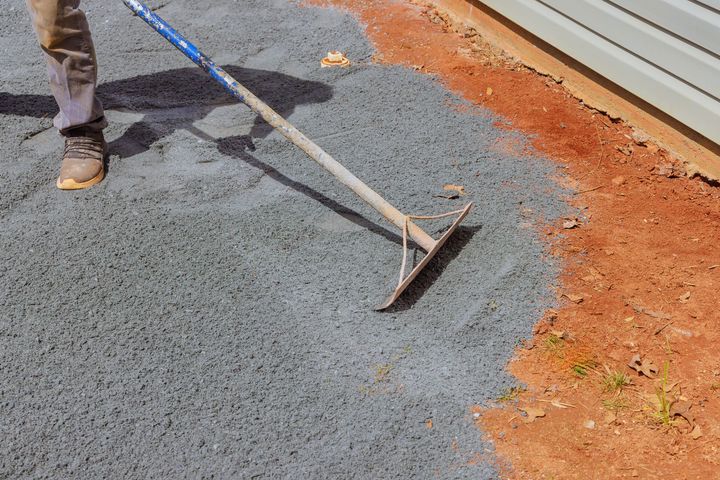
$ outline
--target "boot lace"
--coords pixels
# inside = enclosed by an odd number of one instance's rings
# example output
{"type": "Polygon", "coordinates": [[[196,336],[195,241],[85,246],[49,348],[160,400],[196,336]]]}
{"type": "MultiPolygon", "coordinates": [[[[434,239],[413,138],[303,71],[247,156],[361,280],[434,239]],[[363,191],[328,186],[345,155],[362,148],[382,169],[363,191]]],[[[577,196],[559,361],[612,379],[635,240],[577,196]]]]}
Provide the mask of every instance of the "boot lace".
{"type": "Polygon", "coordinates": [[[89,137],[79,136],[75,137],[70,137],[66,138],[64,157],[81,158],[102,158],[104,152],[104,148],[102,140],[89,137]]]}

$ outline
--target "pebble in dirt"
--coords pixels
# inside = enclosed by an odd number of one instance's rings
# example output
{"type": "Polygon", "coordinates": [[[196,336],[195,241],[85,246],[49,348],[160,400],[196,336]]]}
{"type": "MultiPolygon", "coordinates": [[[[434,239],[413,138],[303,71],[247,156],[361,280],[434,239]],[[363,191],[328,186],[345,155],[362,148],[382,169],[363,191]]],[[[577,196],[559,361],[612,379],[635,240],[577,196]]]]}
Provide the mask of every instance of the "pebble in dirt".
{"type": "MultiPolygon", "coordinates": [[[[555,267],[546,257],[533,222],[557,219],[565,210],[551,164],[542,158],[514,156],[494,147],[499,138],[511,134],[492,125],[501,120],[465,105],[433,79],[404,68],[372,64],[372,50],[355,19],[338,11],[301,7],[288,1],[168,1],[157,11],[245,84],[402,211],[417,214],[440,213],[474,200],[477,207],[445,248],[392,310],[382,313],[371,311],[395,283],[403,243],[396,229],[228,95],[118,2],[85,1],[101,64],[99,92],[108,111],[111,155],[107,181],[85,192],[67,193],[54,188],[62,146],[49,121],[57,109],[48,94],[42,57],[20,3],[0,0],[0,45],[6,64],[0,73],[0,184],[0,477],[101,478],[496,478],[492,457],[468,410],[499,396],[513,381],[503,368],[544,307],[551,305],[555,267]],[[350,69],[321,69],[318,62],[330,49],[341,49],[354,63],[350,69]],[[462,184],[469,195],[455,201],[436,197],[445,183],[462,184]]],[[[434,234],[448,223],[423,224],[434,234]]]]}

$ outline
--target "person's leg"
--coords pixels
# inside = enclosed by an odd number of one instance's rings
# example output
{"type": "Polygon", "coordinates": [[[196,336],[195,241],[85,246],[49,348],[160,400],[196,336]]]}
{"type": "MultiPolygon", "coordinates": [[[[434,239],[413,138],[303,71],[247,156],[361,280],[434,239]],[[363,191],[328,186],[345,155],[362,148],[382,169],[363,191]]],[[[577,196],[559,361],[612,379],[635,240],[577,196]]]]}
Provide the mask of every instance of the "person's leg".
{"type": "Polygon", "coordinates": [[[40,44],[47,61],[51,89],[60,110],[53,123],[66,138],[66,145],[62,168],[58,180],[58,187],[64,189],[86,188],[102,180],[104,173],[104,157],[106,146],[101,132],[107,125],[102,106],[96,95],[97,66],[94,47],[85,14],[79,9],[80,0],[26,0],[40,44]]]}

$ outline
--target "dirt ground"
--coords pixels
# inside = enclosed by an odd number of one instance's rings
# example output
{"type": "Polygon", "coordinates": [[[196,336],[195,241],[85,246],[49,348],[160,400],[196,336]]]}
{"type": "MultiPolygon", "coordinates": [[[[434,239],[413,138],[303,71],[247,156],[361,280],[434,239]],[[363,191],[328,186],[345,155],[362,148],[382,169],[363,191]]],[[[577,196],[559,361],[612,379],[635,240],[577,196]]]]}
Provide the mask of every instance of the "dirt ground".
{"type": "MultiPolygon", "coordinates": [[[[367,33],[378,50],[376,61],[405,65],[436,76],[453,91],[507,119],[503,126],[532,135],[532,148],[557,162],[565,171],[558,181],[575,189],[569,199],[583,214],[540,230],[547,244],[547,254],[562,260],[563,272],[555,290],[561,308],[547,311],[537,324],[534,338],[518,350],[508,369],[518,378],[518,388],[506,391],[490,409],[487,405],[468,406],[497,449],[503,479],[720,478],[720,361],[717,299],[720,271],[720,191],[717,186],[685,177],[677,161],[641,134],[584,106],[565,91],[562,85],[520,66],[461,25],[453,25],[431,6],[404,2],[339,0],[323,2],[353,11],[367,26],[367,33]]],[[[500,142],[497,152],[524,148],[510,142],[500,142]]]]}

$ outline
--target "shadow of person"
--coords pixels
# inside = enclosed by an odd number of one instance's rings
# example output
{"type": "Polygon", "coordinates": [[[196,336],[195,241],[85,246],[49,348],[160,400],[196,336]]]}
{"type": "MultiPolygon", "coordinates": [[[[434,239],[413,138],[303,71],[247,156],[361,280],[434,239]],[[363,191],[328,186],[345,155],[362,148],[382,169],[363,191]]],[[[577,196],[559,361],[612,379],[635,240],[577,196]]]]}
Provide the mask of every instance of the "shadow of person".
{"type": "MultiPolygon", "coordinates": [[[[110,153],[125,158],[144,152],[155,142],[171,134],[180,128],[198,134],[193,123],[206,117],[218,107],[240,104],[218,84],[210,80],[204,72],[196,68],[185,68],[125,79],[101,85],[98,89],[98,95],[108,110],[119,110],[143,115],[143,119],[131,125],[122,136],[110,143],[110,153]]],[[[229,65],[223,67],[227,72],[254,93],[283,117],[287,117],[300,105],[326,102],[332,98],[333,92],[332,87],[324,83],[305,80],[277,72],[240,67],[229,65]]],[[[273,129],[259,117],[255,117],[254,123],[249,134],[250,139],[265,138],[273,129]]],[[[254,148],[251,141],[249,147],[254,148]]]]}
{"type": "MultiPolygon", "coordinates": [[[[148,150],[152,144],[180,129],[193,130],[193,123],[204,118],[218,107],[239,104],[236,100],[198,68],[189,67],[133,77],[98,85],[97,93],[106,110],[115,110],[142,115],[142,119],[132,124],[121,137],[110,143],[110,154],[125,159],[148,150]]],[[[228,65],[223,68],[282,116],[287,118],[299,105],[326,102],[333,97],[332,87],[323,83],[306,80],[276,72],[228,65]]],[[[0,92],[0,114],[43,118],[53,116],[58,107],[51,95],[20,95],[0,92]]],[[[265,138],[273,129],[257,116],[250,132],[250,138],[265,138]]]]}
{"type": "MultiPolygon", "coordinates": [[[[252,140],[264,138],[272,132],[272,127],[257,115],[248,135],[215,138],[199,130],[192,124],[205,118],[216,108],[238,104],[237,100],[199,69],[189,67],[133,77],[99,85],[98,94],[106,110],[113,110],[141,116],[121,136],[109,143],[110,154],[126,159],[149,150],[153,144],[180,129],[184,129],[205,140],[215,143],[221,153],[240,160],[260,170],[273,179],[318,202],[348,220],[398,245],[403,243],[400,235],[369,220],[356,211],[346,207],[308,186],[287,177],[251,154],[256,149],[252,140]]],[[[300,105],[326,102],[333,97],[332,87],[323,83],[305,80],[276,72],[227,65],[224,69],[283,117],[287,117],[300,105]]],[[[446,266],[472,237],[476,230],[460,227],[453,237],[417,278],[392,311],[409,309],[437,279],[446,266]]],[[[52,96],[34,95],[17,95],[0,92],[0,114],[44,118],[54,115],[57,106],[52,96]]],[[[417,245],[410,241],[409,247],[417,249],[417,245]]]]}

